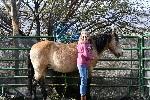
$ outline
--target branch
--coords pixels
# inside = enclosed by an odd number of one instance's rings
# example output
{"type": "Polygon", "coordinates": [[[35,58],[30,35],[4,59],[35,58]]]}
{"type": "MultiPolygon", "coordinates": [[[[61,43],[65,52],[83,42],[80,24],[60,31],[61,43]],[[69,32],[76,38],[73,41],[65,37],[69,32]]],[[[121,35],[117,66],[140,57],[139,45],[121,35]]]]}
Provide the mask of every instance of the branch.
{"type": "Polygon", "coordinates": [[[10,7],[5,1],[6,0],[2,0],[2,4],[3,3],[5,7],[9,14],[11,12],[11,8],[10,7]]]}
{"type": "Polygon", "coordinates": [[[10,33],[12,33],[12,30],[0,24],[0,27],[4,29],[6,31],[10,33]]]}
{"type": "Polygon", "coordinates": [[[40,5],[43,0],[40,0],[38,4],[40,5]]]}
{"type": "Polygon", "coordinates": [[[69,10],[66,16],[63,20],[63,21],[67,21],[68,20],[71,15],[72,17],[72,15],[74,12],[74,8],[75,6],[78,2],[78,0],[71,0],[71,3],[69,7],[69,10]]]}
{"type": "Polygon", "coordinates": [[[30,7],[29,8],[32,12],[34,15],[35,17],[35,13],[31,6],[27,3],[29,2],[25,3],[27,2],[24,2],[24,0],[21,1],[26,5],[28,6],[26,7],[30,7]]]}
{"type": "Polygon", "coordinates": [[[44,2],[44,4],[40,11],[39,10],[38,16],[43,10],[45,6],[46,8],[46,2],[44,2]]]}

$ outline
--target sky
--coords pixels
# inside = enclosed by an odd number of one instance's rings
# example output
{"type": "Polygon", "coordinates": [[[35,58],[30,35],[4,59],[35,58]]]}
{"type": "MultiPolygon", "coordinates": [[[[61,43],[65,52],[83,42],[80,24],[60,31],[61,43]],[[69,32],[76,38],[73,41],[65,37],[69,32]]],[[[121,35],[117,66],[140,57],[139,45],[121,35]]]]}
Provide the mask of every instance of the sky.
{"type": "Polygon", "coordinates": [[[143,10],[141,9],[146,10],[150,10],[149,7],[150,9],[150,0],[130,0],[130,2],[135,4],[137,5],[132,6],[139,9],[139,10],[143,10]],[[142,7],[143,7],[143,8],[142,9],[142,7]]]}
{"type": "MultiPolygon", "coordinates": [[[[129,0],[129,2],[133,4],[132,6],[136,9],[140,10],[138,11],[143,11],[143,9],[146,13],[147,11],[147,14],[150,14],[150,0],[129,0]]],[[[150,20],[149,22],[150,18],[150,15],[148,19],[143,18],[139,18],[142,20],[140,21],[144,21],[143,25],[140,24],[139,26],[144,26],[145,25],[150,26],[150,20]]],[[[2,1],[0,0],[0,5],[2,5],[2,1]]],[[[123,1],[125,0],[121,0],[123,1]]]]}
{"type": "MultiPolygon", "coordinates": [[[[139,3],[133,7],[135,7],[140,10],[143,11],[143,9],[145,13],[146,12],[148,14],[150,14],[150,0],[130,0],[134,3],[139,3]]],[[[144,23],[142,24],[148,27],[150,27],[150,16],[147,18],[141,18],[141,21],[142,19],[144,23]]]]}

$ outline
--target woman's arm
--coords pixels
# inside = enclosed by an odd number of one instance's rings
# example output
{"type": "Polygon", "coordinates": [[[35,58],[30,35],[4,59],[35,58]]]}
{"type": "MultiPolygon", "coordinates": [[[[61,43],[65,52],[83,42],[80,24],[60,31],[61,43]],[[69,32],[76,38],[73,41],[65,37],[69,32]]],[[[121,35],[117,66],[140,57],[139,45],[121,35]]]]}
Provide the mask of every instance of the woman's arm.
{"type": "Polygon", "coordinates": [[[92,54],[92,50],[91,45],[87,44],[83,44],[82,47],[83,45],[83,55],[88,59],[92,59],[93,58],[92,54]]]}

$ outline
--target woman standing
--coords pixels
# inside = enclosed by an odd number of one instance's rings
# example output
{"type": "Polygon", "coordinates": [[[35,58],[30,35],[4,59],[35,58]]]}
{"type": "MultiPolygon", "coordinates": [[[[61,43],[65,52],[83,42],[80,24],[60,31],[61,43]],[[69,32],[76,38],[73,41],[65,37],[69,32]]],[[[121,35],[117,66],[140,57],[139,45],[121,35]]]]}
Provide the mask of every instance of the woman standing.
{"type": "Polygon", "coordinates": [[[87,85],[88,73],[88,65],[91,59],[93,59],[92,48],[92,46],[90,36],[88,32],[86,31],[82,31],[78,42],[77,49],[78,53],[77,62],[77,66],[79,71],[80,77],[80,88],[81,100],[86,100],[87,85]]]}

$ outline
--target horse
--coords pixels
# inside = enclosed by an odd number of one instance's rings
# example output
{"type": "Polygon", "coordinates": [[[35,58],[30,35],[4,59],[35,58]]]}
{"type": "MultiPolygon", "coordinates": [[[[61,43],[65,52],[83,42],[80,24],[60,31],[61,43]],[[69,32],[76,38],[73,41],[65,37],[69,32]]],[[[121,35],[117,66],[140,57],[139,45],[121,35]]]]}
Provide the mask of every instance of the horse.
{"type": "MultiPolygon", "coordinates": [[[[41,41],[35,44],[31,47],[30,54],[30,61],[29,65],[33,65],[29,67],[30,69],[30,76],[33,76],[31,77],[30,78],[30,86],[34,86],[32,87],[30,87],[30,93],[32,96],[32,92],[33,90],[34,98],[34,99],[38,99],[36,97],[36,91],[34,87],[38,84],[41,86],[41,90],[43,95],[43,100],[46,100],[47,96],[47,94],[44,83],[44,79],[46,75],[47,69],[49,68],[55,71],[63,73],[68,73],[72,72],[77,71],[77,60],[76,62],[77,56],[77,50],[76,48],[77,42],[70,43],[66,44],[62,43],[58,43],[53,41],[44,40],[46,41],[41,41]],[[34,82],[31,81],[34,80],[34,82]]],[[[120,57],[123,54],[121,46],[119,43],[118,35],[114,32],[110,31],[111,32],[106,32],[103,34],[99,34],[91,36],[92,43],[93,47],[93,50],[92,51],[94,55],[94,59],[89,63],[89,67],[90,71],[91,72],[96,65],[97,62],[102,53],[106,50],[110,50],[116,57],[120,57]]]]}

